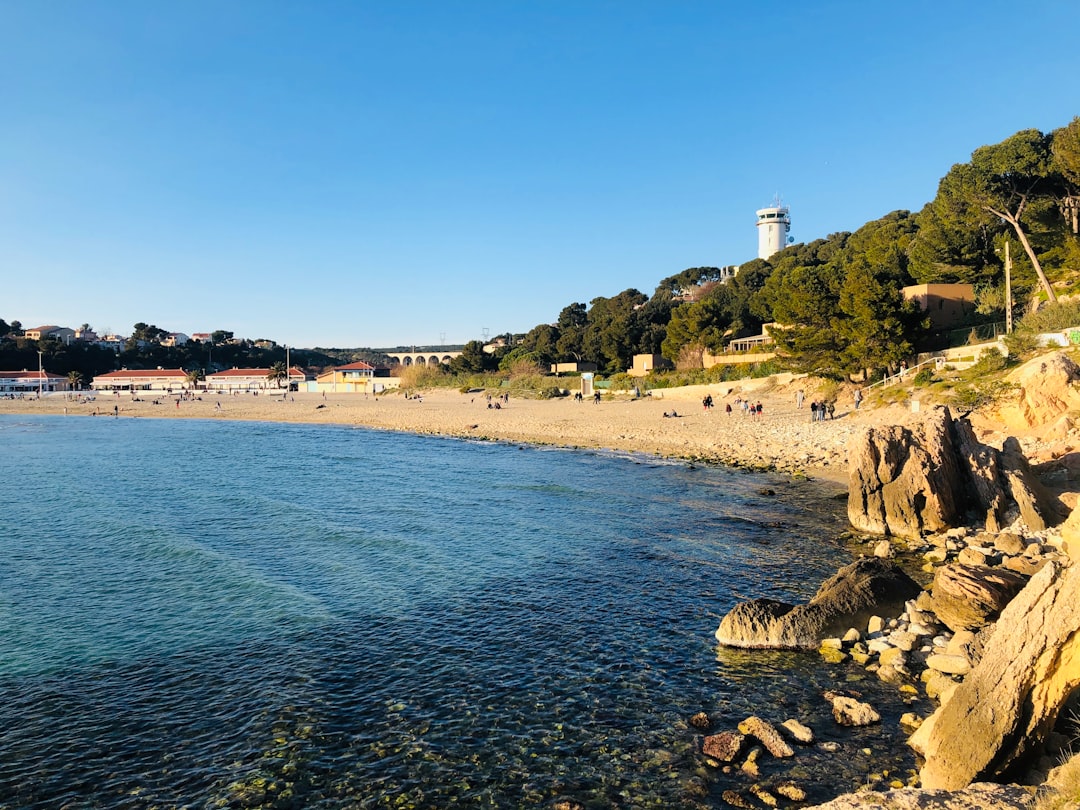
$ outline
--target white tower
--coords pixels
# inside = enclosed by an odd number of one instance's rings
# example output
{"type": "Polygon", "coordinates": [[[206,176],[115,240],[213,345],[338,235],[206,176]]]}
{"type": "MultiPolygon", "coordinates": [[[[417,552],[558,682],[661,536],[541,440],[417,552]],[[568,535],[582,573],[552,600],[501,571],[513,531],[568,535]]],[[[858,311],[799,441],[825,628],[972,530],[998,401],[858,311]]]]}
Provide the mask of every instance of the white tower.
{"type": "Polygon", "coordinates": [[[790,222],[789,209],[783,206],[777,197],[773,206],[761,209],[756,211],[759,242],[758,257],[762,259],[767,259],[787,245],[790,222]]]}

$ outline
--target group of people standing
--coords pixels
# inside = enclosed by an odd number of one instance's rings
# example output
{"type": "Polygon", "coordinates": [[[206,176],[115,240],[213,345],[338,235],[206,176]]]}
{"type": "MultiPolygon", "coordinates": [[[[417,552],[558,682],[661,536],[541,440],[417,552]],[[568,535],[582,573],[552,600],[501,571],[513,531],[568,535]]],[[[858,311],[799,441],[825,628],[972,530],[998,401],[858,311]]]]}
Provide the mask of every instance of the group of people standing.
{"type": "Polygon", "coordinates": [[[835,406],[835,402],[813,401],[810,406],[812,421],[824,421],[827,415],[830,420],[834,418],[835,406]]]}

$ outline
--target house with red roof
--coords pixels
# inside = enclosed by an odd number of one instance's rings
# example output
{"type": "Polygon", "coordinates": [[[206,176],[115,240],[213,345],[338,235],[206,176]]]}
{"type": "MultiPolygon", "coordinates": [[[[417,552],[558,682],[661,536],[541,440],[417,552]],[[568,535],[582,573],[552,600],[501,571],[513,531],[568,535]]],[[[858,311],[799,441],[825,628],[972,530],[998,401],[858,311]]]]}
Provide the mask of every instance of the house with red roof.
{"type": "Polygon", "coordinates": [[[132,392],[147,391],[169,392],[186,390],[192,386],[187,379],[187,372],[180,368],[172,369],[156,368],[158,369],[124,369],[95,376],[90,384],[92,389],[102,391],[128,391],[132,392]]]}
{"type": "MultiPolygon", "coordinates": [[[[284,382],[269,380],[270,368],[234,368],[206,375],[205,386],[207,390],[226,392],[250,392],[267,390],[276,391],[285,388],[284,382]]],[[[288,388],[295,390],[306,381],[307,375],[300,369],[293,367],[288,370],[288,388]]]]}
{"type": "Polygon", "coordinates": [[[369,393],[375,391],[373,380],[375,375],[375,367],[361,360],[350,364],[332,368],[317,376],[314,386],[309,386],[309,390],[324,393],[369,393]]]}

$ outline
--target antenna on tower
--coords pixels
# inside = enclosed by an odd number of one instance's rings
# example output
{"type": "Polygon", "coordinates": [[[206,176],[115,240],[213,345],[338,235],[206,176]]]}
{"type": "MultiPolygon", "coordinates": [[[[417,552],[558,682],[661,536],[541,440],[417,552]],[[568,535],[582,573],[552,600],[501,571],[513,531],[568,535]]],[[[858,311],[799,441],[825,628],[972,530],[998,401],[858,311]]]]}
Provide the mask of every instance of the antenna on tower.
{"type": "Polygon", "coordinates": [[[490,332],[488,327],[482,327],[482,334],[485,344],[488,340],[490,332]]]}

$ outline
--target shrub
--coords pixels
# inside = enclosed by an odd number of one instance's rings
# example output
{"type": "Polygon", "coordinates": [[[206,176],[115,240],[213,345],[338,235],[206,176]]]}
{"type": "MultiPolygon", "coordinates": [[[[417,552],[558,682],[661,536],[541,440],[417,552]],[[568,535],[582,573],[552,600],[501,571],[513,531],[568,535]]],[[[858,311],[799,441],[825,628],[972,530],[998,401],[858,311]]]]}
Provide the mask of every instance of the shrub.
{"type": "Polygon", "coordinates": [[[1011,365],[1009,359],[996,350],[984,350],[975,364],[968,369],[965,375],[972,379],[977,379],[1003,371],[1011,365]]]}
{"type": "Polygon", "coordinates": [[[933,382],[934,372],[930,366],[923,366],[916,374],[913,379],[913,383],[918,386],[925,386],[930,384],[933,382]]]}
{"type": "Polygon", "coordinates": [[[1015,384],[1009,383],[1002,380],[998,380],[974,385],[967,385],[956,388],[954,393],[955,401],[958,407],[974,410],[989,406],[1008,395],[1016,388],[1015,384]]]}

